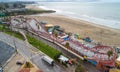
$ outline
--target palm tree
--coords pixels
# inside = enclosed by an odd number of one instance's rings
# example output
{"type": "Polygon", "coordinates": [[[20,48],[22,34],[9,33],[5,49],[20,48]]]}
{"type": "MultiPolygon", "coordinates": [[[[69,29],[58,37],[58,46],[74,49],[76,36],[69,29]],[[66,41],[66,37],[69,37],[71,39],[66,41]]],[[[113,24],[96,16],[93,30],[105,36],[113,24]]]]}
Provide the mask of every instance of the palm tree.
{"type": "Polygon", "coordinates": [[[66,33],[70,36],[73,34],[70,32],[66,33]]]}
{"type": "Polygon", "coordinates": [[[58,36],[57,32],[55,35],[56,39],[58,36]]]}
{"type": "Polygon", "coordinates": [[[68,48],[70,47],[70,46],[68,42],[64,45],[68,48]]]}
{"type": "Polygon", "coordinates": [[[26,67],[29,68],[31,67],[29,62],[26,62],[26,67]]]}
{"type": "Polygon", "coordinates": [[[52,33],[54,34],[54,35],[57,40],[58,34],[54,28],[52,33]]]}
{"type": "Polygon", "coordinates": [[[110,57],[113,53],[113,51],[111,50],[107,52],[108,57],[110,58],[110,57]]]}
{"type": "Polygon", "coordinates": [[[33,67],[33,66],[30,62],[26,62],[24,68],[29,68],[29,69],[33,67]]]}

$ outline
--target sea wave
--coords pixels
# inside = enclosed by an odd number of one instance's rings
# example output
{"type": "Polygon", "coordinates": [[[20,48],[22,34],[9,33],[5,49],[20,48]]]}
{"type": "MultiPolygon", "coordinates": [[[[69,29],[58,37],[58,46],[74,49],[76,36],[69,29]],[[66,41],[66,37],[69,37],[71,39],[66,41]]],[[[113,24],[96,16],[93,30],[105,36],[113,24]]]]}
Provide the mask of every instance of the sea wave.
{"type": "Polygon", "coordinates": [[[58,9],[49,8],[44,6],[38,6],[41,8],[47,10],[53,10],[57,12],[55,13],[60,13],[58,14],[64,13],[67,14],[65,13],[72,14],[76,14],[73,12],[60,10],[58,9]]]}
{"type": "Polygon", "coordinates": [[[120,21],[115,20],[105,19],[95,17],[86,15],[85,14],[83,15],[78,14],[74,12],[67,11],[56,9],[48,8],[44,6],[39,6],[39,7],[44,9],[47,10],[52,10],[56,11],[57,14],[65,15],[66,16],[75,18],[83,20],[97,24],[105,26],[116,29],[120,29],[120,21]]]}
{"type": "Polygon", "coordinates": [[[88,21],[91,22],[101,25],[102,25],[113,28],[118,29],[120,29],[120,21],[109,19],[98,18],[96,17],[86,15],[82,15],[82,17],[83,19],[88,21]]]}
{"type": "Polygon", "coordinates": [[[46,10],[48,10],[50,9],[44,6],[40,6],[38,7],[46,10]]]}

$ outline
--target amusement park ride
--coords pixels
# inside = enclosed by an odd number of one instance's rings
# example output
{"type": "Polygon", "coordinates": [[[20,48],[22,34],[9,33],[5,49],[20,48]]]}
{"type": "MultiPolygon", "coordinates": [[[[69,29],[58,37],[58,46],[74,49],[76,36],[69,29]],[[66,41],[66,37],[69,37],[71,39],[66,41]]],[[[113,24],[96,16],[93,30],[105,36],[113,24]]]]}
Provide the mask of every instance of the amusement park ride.
{"type": "Polygon", "coordinates": [[[64,46],[67,42],[68,43],[70,44],[70,48],[69,49],[79,55],[85,59],[89,61],[91,61],[95,64],[97,68],[103,70],[107,70],[112,67],[115,67],[115,61],[117,57],[117,53],[116,53],[114,48],[108,46],[100,45],[93,45],[89,43],[89,45],[87,45],[75,40],[74,40],[70,35],[68,40],[64,40],[61,36],[61,38],[54,38],[56,37],[52,34],[49,34],[46,30],[45,25],[40,23],[39,21],[34,18],[28,18],[18,17],[14,17],[16,18],[12,18],[11,21],[11,26],[15,27],[13,28],[17,27],[18,28],[23,27],[27,28],[28,31],[33,32],[39,35],[44,36],[44,37],[49,39],[51,40],[55,39],[53,40],[60,44],[64,46]],[[110,56],[108,54],[109,50],[110,51],[112,52],[110,56]],[[21,22],[17,22],[13,19],[17,19],[21,22]],[[22,22],[25,20],[26,20],[26,22],[22,22]]]}

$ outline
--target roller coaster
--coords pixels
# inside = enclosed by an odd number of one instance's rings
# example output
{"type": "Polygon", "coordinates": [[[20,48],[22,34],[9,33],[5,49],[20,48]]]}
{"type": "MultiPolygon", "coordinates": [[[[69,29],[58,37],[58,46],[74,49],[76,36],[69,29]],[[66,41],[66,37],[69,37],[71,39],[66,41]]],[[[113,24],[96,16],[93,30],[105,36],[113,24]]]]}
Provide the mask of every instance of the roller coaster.
{"type": "Polygon", "coordinates": [[[109,69],[108,66],[110,67],[114,67],[115,66],[115,62],[117,54],[116,53],[114,48],[108,46],[100,45],[92,45],[91,43],[91,47],[86,45],[87,44],[82,44],[82,43],[76,40],[75,40],[71,38],[73,37],[69,36],[70,39],[66,41],[64,39],[60,38],[56,38],[54,34],[49,34],[46,29],[45,26],[45,25],[40,24],[40,23],[37,19],[33,18],[25,18],[24,17],[25,21],[21,19],[24,19],[21,17],[13,17],[11,20],[10,26],[15,27],[13,28],[18,28],[25,27],[28,31],[33,32],[50,40],[53,40],[58,43],[64,46],[65,46],[66,43],[69,43],[70,46],[69,49],[70,50],[81,56],[83,58],[89,61],[93,61],[96,62],[96,66],[97,68],[102,70],[102,69],[106,70],[109,69]],[[108,56],[108,51],[112,51],[112,55],[110,56],[108,56]],[[19,21],[20,22],[16,22],[15,19],[18,19],[19,21]]]}

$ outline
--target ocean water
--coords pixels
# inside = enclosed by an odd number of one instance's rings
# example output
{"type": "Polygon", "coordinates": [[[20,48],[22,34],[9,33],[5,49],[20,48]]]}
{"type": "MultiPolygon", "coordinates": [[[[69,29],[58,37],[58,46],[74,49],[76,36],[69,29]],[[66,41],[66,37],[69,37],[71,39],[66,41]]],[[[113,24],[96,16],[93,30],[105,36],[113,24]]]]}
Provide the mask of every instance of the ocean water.
{"type": "Polygon", "coordinates": [[[57,14],[60,14],[65,15],[71,17],[77,18],[91,22],[101,25],[107,26],[112,28],[119,29],[120,29],[120,3],[89,3],[73,2],[38,2],[37,5],[39,5],[41,8],[49,10],[51,9],[56,11],[57,14]]]}

